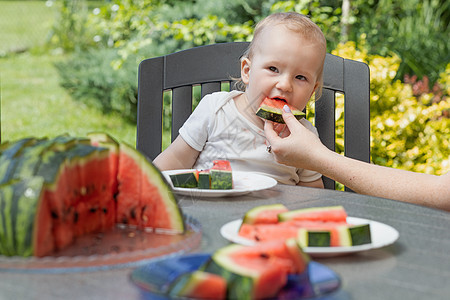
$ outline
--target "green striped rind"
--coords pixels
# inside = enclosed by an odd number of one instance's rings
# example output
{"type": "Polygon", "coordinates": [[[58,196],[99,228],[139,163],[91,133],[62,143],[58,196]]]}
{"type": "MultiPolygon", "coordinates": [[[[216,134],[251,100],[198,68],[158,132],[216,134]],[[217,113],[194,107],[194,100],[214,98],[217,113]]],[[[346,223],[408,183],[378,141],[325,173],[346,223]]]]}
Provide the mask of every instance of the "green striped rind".
{"type": "Polygon", "coordinates": [[[113,137],[106,133],[100,132],[90,132],[92,133],[88,133],[87,135],[91,142],[97,143],[101,146],[113,145],[117,145],[118,146],[119,144],[116,139],[113,138],[113,137]]]}
{"type": "Polygon", "coordinates": [[[0,188],[0,253],[3,255],[11,255],[14,253],[12,245],[7,241],[10,240],[9,234],[11,234],[11,208],[13,200],[14,189],[12,185],[5,185],[0,188]]]}
{"type": "Polygon", "coordinates": [[[34,175],[40,163],[41,159],[41,154],[49,148],[54,142],[52,140],[42,139],[38,140],[34,145],[24,148],[18,160],[13,176],[12,175],[13,179],[17,179],[26,178],[34,175]]]}
{"type": "Polygon", "coordinates": [[[302,209],[292,210],[287,212],[281,213],[277,216],[280,222],[284,221],[288,221],[293,219],[297,216],[304,214],[308,214],[310,213],[326,211],[335,210],[341,210],[345,209],[341,206],[330,206],[326,207],[315,207],[302,209]]]}
{"type": "Polygon", "coordinates": [[[255,220],[260,213],[267,211],[283,209],[288,209],[282,204],[270,204],[268,205],[263,205],[255,207],[247,211],[243,218],[242,224],[254,224],[255,220]]]}
{"type": "Polygon", "coordinates": [[[31,256],[33,253],[33,235],[35,230],[34,226],[35,222],[34,215],[35,217],[40,201],[44,182],[42,177],[32,177],[3,186],[0,192],[0,246],[1,254],[9,256],[15,255],[24,256],[31,256]]]}
{"type": "Polygon", "coordinates": [[[208,171],[200,171],[199,173],[198,184],[198,188],[201,189],[210,189],[211,183],[211,179],[210,172],[208,171]]]}
{"type": "Polygon", "coordinates": [[[166,211],[170,214],[171,218],[171,225],[173,230],[181,232],[185,232],[185,225],[181,210],[179,206],[175,195],[172,189],[162,173],[154,166],[150,160],[146,158],[143,154],[125,143],[120,143],[120,151],[125,153],[128,156],[135,160],[137,164],[141,167],[141,171],[146,175],[148,179],[157,189],[163,200],[166,207],[166,211]]]}
{"type": "Polygon", "coordinates": [[[302,247],[330,247],[331,245],[331,231],[325,230],[308,230],[304,228],[300,228],[298,232],[298,240],[299,242],[302,247]]]}
{"type": "Polygon", "coordinates": [[[212,169],[210,170],[211,182],[211,189],[218,189],[223,190],[232,189],[233,187],[232,175],[232,171],[218,170],[212,169]]]}
{"type": "Polygon", "coordinates": [[[211,258],[201,269],[206,272],[216,274],[223,277],[227,282],[227,299],[240,299],[247,300],[253,299],[255,284],[259,278],[259,272],[245,267],[234,262],[230,255],[232,253],[239,250],[243,246],[235,244],[232,244],[216,251],[211,258]]]}
{"type": "Polygon", "coordinates": [[[194,172],[186,172],[184,173],[173,174],[169,175],[169,176],[171,180],[174,187],[187,188],[195,188],[198,186],[198,182],[194,172]]]}
{"type": "Polygon", "coordinates": [[[206,273],[198,270],[193,272],[180,275],[169,287],[168,292],[169,295],[173,297],[174,296],[178,297],[183,296],[189,296],[194,288],[197,286],[197,282],[199,281],[199,277],[198,273],[206,273]]]}
{"type": "Polygon", "coordinates": [[[15,229],[15,255],[22,256],[30,256],[34,254],[33,243],[33,238],[34,234],[37,229],[35,228],[36,220],[29,216],[36,216],[42,195],[44,182],[42,177],[32,177],[23,180],[16,185],[14,198],[15,197],[17,205],[17,211],[12,214],[16,216],[15,224],[13,226],[15,229]]]}
{"type": "Polygon", "coordinates": [[[16,166],[20,159],[19,156],[22,150],[27,148],[30,145],[34,144],[37,140],[34,138],[26,138],[15,142],[9,143],[8,148],[3,150],[2,154],[0,157],[0,185],[5,183],[11,180],[15,170],[16,166]]]}
{"type": "Polygon", "coordinates": [[[343,225],[338,228],[339,236],[340,246],[353,246],[367,244],[372,243],[371,239],[370,224],[363,224],[361,225],[353,225],[347,226],[343,225]]]}
{"type": "MultiPolygon", "coordinates": [[[[265,105],[263,105],[257,110],[256,115],[264,119],[266,119],[275,122],[284,124],[285,123],[282,117],[282,110],[265,105]]],[[[305,113],[302,113],[304,112],[297,110],[292,111],[292,112],[297,120],[299,120],[305,117],[305,113]]]]}

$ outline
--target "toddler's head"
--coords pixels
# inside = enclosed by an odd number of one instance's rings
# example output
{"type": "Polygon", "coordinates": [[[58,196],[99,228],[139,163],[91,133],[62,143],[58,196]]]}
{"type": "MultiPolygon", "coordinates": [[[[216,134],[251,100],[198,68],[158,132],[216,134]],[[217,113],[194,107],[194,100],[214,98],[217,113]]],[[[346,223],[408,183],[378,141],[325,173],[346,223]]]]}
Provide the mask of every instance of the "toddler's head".
{"type": "Polygon", "coordinates": [[[323,68],[326,52],[326,40],[320,28],[306,16],[293,12],[286,12],[284,13],[276,13],[268,16],[262,20],[256,25],[253,38],[248,48],[242,56],[241,59],[247,59],[251,60],[257,51],[258,48],[266,46],[261,41],[263,33],[267,28],[272,28],[275,26],[281,25],[285,26],[287,30],[292,31],[293,34],[298,34],[307,42],[315,44],[318,51],[317,55],[322,56],[317,78],[319,83],[318,87],[316,91],[318,96],[320,97],[323,84],[323,68]]]}

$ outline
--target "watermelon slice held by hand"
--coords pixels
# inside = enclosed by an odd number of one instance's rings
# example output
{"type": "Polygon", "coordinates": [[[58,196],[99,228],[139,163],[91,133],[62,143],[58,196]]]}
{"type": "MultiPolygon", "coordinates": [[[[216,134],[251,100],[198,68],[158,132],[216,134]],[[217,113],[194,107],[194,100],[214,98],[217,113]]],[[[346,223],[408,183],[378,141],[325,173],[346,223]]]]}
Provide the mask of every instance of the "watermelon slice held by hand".
{"type": "Polygon", "coordinates": [[[299,120],[305,117],[305,113],[290,105],[287,102],[280,99],[273,98],[273,99],[266,97],[262,102],[256,113],[256,115],[262,118],[278,123],[285,123],[282,117],[282,110],[284,105],[288,105],[291,111],[298,120],[299,120]]]}

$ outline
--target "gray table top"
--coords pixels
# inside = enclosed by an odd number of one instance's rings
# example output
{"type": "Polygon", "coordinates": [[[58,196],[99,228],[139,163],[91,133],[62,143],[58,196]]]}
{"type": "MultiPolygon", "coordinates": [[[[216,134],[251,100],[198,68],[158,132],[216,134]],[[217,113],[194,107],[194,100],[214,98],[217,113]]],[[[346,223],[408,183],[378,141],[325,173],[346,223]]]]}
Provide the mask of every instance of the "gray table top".
{"type": "MultiPolygon", "coordinates": [[[[313,259],[330,268],[340,275],[342,282],[341,290],[332,295],[331,299],[450,299],[450,214],[446,212],[395,201],[350,193],[292,186],[279,185],[271,189],[235,197],[213,198],[197,198],[189,196],[180,197],[180,203],[184,213],[195,218],[202,224],[203,230],[202,241],[198,252],[211,252],[229,243],[219,233],[220,229],[225,223],[242,217],[247,210],[258,205],[274,203],[283,203],[290,209],[335,205],[343,205],[350,216],[373,220],[390,225],[399,231],[399,239],[393,244],[386,247],[343,256],[313,259]]],[[[0,272],[0,299],[139,299],[141,291],[128,279],[133,268],[122,268],[109,270],[60,274],[36,274],[0,272]]]]}

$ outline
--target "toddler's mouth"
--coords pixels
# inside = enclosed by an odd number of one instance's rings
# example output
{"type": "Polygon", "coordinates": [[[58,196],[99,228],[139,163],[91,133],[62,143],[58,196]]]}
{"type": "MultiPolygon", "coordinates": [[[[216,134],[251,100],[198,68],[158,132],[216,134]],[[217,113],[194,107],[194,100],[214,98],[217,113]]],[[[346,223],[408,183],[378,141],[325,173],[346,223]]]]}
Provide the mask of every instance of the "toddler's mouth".
{"type": "Polygon", "coordinates": [[[286,103],[288,102],[284,99],[279,97],[275,97],[271,99],[281,101],[286,103]]]}

